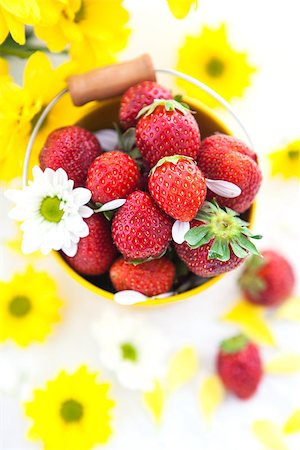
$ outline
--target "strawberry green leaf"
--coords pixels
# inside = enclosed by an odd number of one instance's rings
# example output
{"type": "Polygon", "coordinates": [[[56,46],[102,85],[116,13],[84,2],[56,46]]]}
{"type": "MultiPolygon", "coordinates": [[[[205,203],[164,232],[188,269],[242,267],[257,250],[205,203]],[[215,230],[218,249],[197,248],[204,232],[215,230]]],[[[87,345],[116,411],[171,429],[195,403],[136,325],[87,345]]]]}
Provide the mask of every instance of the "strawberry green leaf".
{"type": "Polygon", "coordinates": [[[189,230],[184,236],[187,243],[191,246],[199,243],[207,234],[209,230],[207,226],[204,225],[204,226],[195,227],[189,230]]]}
{"type": "Polygon", "coordinates": [[[237,241],[241,247],[247,250],[251,253],[255,255],[259,256],[260,254],[255,245],[246,237],[242,234],[241,234],[237,237],[237,241]]]}
{"type": "Polygon", "coordinates": [[[230,258],[230,252],[229,248],[228,243],[220,239],[216,238],[214,241],[212,246],[208,254],[208,259],[217,259],[224,262],[228,261],[230,258]]]}
{"type": "Polygon", "coordinates": [[[177,110],[183,114],[185,115],[191,111],[186,107],[174,99],[172,100],[158,99],[154,99],[153,103],[141,109],[136,117],[137,119],[141,117],[143,115],[147,116],[153,113],[158,106],[164,106],[167,112],[168,111],[173,111],[177,110]]]}
{"type": "Polygon", "coordinates": [[[249,254],[235,241],[230,241],[230,243],[233,253],[238,257],[243,259],[244,258],[249,254]]]}

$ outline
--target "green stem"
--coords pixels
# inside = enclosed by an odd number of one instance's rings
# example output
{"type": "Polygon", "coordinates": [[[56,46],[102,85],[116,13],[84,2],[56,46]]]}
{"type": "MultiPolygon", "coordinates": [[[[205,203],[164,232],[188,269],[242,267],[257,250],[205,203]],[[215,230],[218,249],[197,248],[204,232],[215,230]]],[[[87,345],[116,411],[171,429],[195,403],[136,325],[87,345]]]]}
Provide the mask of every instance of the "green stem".
{"type": "Polygon", "coordinates": [[[0,55],[2,56],[6,55],[7,56],[15,56],[21,58],[25,58],[23,59],[30,57],[34,52],[39,51],[49,52],[49,51],[46,47],[42,46],[28,47],[26,45],[22,46],[13,46],[15,47],[3,45],[1,46],[0,47],[0,55]]]}

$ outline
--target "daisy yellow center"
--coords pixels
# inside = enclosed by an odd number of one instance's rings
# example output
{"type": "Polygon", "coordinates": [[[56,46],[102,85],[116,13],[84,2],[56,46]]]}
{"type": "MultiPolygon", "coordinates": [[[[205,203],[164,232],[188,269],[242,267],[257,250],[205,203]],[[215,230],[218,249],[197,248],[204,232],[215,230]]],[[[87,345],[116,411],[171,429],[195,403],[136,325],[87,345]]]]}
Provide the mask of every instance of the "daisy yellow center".
{"type": "Polygon", "coordinates": [[[212,77],[218,77],[222,75],[223,75],[225,69],[225,65],[223,61],[221,59],[217,58],[211,58],[208,62],[206,66],[206,70],[208,74],[212,77]]]}
{"type": "Polygon", "coordinates": [[[122,343],[120,347],[121,348],[122,358],[129,361],[136,362],[138,358],[138,354],[137,350],[131,343],[127,342],[123,343],[122,343]]]}
{"type": "Polygon", "coordinates": [[[289,150],[288,153],[288,155],[291,160],[295,160],[299,159],[299,151],[297,150],[289,150]]]}
{"type": "Polygon", "coordinates": [[[9,311],[12,316],[19,318],[23,317],[29,313],[32,307],[29,298],[25,296],[19,295],[20,296],[16,296],[10,301],[9,306],[9,311]]]}
{"type": "Polygon", "coordinates": [[[60,412],[61,416],[65,422],[69,423],[74,422],[78,422],[82,419],[83,415],[83,407],[81,403],[75,400],[71,399],[64,401],[61,407],[60,412]]]}
{"type": "Polygon", "coordinates": [[[52,222],[59,223],[62,218],[64,214],[64,210],[60,209],[61,201],[57,196],[53,197],[45,197],[42,201],[40,207],[40,213],[47,221],[52,222]]]}

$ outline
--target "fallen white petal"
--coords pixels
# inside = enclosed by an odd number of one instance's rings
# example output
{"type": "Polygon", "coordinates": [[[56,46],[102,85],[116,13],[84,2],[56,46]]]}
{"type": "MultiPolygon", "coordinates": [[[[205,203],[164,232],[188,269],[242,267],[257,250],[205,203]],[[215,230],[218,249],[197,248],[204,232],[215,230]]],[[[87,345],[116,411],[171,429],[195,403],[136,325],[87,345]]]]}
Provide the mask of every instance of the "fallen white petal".
{"type": "Polygon", "coordinates": [[[172,237],[175,243],[181,244],[184,242],[185,238],[184,239],[185,234],[189,231],[190,227],[190,223],[188,222],[182,222],[178,220],[176,220],[173,225],[172,228],[172,237]]]}
{"type": "Polygon", "coordinates": [[[168,292],[161,294],[151,297],[151,299],[157,299],[170,297],[175,294],[173,293],[175,292],[170,291],[172,292],[168,292]]]}
{"type": "Polygon", "coordinates": [[[108,151],[114,150],[118,145],[118,134],[115,130],[111,129],[105,129],[94,132],[95,137],[98,139],[103,150],[108,151]]]}
{"type": "Polygon", "coordinates": [[[207,187],[213,192],[223,197],[228,198],[233,198],[237,197],[241,194],[241,190],[238,186],[233,183],[223,180],[214,180],[205,178],[206,183],[207,187]]]}
{"type": "Polygon", "coordinates": [[[102,205],[97,211],[99,212],[103,212],[107,211],[114,210],[124,205],[126,201],[126,199],[116,199],[102,205]]]}
{"type": "Polygon", "coordinates": [[[125,306],[129,306],[146,301],[148,297],[141,293],[133,290],[124,290],[118,292],[114,294],[114,298],[115,302],[121,305],[125,306]]]}

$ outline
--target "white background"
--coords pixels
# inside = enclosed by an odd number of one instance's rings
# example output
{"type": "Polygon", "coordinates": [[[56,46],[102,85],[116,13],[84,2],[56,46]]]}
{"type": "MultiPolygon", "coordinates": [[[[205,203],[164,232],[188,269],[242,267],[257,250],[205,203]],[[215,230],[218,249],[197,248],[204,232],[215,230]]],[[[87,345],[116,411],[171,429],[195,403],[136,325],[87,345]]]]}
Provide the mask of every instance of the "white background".
{"type": "MultiPolygon", "coordinates": [[[[117,401],[113,425],[114,435],[106,449],[111,450],[143,449],[148,450],[263,450],[250,431],[252,422],[260,418],[273,420],[282,424],[291,412],[300,407],[300,375],[281,377],[266,376],[256,396],[251,401],[241,402],[229,396],[218,411],[211,427],[206,426],[197,407],[197,394],[201,380],[212,372],[215,354],[219,341],[237,331],[234,326],[222,323],[217,319],[240,297],[235,281],[239,272],[232,272],[207,291],[186,301],[169,306],[149,309],[130,309],[129,313],[141,315],[165,333],[174,351],[186,343],[195,345],[199,354],[200,370],[195,380],[173,395],[167,406],[161,427],[154,425],[143,406],[139,394],[130,392],[119,386],[112,374],[100,367],[95,344],[91,337],[91,322],[107,310],[121,310],[117,306],[85,290],[68,277],[50,257],[38,261],[38,268],[46,268],[58,281],[60,294],[65,301],[63,320],[43,346],[34,345],[24,352],[9,344],[1,345],[0,351],[8,360],[31,368],[38,383],[54,376],[60,368],[73,369],[84,362],[94,369],[100,369],[104,377],[113,383],[113,396],[117,401]]],[[[129,0],[125,3],[130,11],[133,31],[129,46],[122,58],[132,57],[144,52],[150,52],[157,67],[175,67],[176,51],[186,33],[198,32],[203,24],[217,25],[224,20],[228,25],[231,40],[238,49],[248,49],[253,64],[259,68],[244,99],[233,104],[250,131],[263,164],[266,176],[259,196],[255,230],[265,236],[260,248],[273,247],[285,253],[300,271],[296,250],[299,222],[299,194],[296,182],[286,183],[268,178],[268,168],[262,156],[300,135],[299,122],[300,88],[299,27],[300,5],[298,0],[275,1],[199,0],[199,10],[183,21],[176,21],[169,12],[163,0],[129,0]]],[[[22,414],[19,398],[4,395],[0,399],[0,450],[34,450],[42,447],[25,439],[27,423],[22,414]]],[[[299,324],[278,321],[270,322],[278,342],[278,349],[262,349],[265,360],[280,350],[299,352],[300,330],[299,324]]],[[[16,269],[24,266],[27,261],[3,251],[0,278],[8,278],[16,269]]],[[[8,205],[1,199],[1,239],[12,234],[12,224],[5,218],[8,205]]],[[[300,436],[296,436],[288,442],[291,450],[300,449],[300,436]]],[[[17,79],[21,78],[21,64],[15,60],[12,64],[17,79]]]]}

